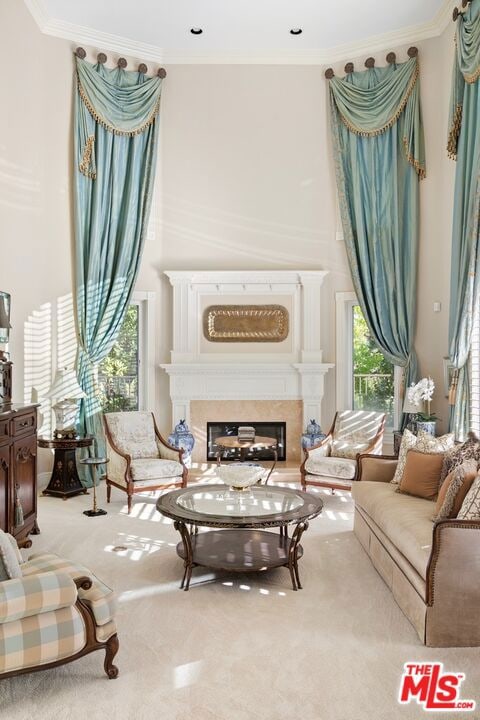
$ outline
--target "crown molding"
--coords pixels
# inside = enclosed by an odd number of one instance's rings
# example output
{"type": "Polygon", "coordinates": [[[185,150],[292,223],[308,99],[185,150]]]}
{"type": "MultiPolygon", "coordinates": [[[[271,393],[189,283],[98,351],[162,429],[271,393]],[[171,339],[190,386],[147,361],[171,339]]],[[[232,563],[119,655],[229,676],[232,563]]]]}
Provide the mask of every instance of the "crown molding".
{"type": "Polygon", "coordinates": [[[321,49],[254,51],[231,51],[227,50],[209,51],[173,50],[163,49],[157,46],[48,17],[42,0],[23,0],[42,33],[99,49],[126,55],[161,64],[236,64],[331,65],[365,55],[369,55],[436,37],[442,34],[448,26],[454,4],[453,0],[445,0],[433,19],[429,22],[374,36],[358,42],[341,45],[328,49],[321,49]]]}

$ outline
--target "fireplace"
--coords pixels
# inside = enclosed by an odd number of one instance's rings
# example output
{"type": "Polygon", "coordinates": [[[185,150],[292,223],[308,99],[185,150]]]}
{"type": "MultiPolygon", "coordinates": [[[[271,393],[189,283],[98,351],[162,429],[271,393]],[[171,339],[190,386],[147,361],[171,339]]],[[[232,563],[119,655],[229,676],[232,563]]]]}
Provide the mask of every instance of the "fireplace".
{"type": "MultiPolygon", "coordinates": [[[[286,422],[276,421],[271,421],[261,422],[257,421],[251,422],[246,421],[232,422],[225,422],[217,421],[215,422],[207,422],[207,462],[211,462],[216,460],[217,447],[215,442],[218,437],[231,436],[237,437],[239,426],[251,426],[255,427],[256,436],[271,437],[277,439],[277,445],[278,461],[286,461],[286,422]]],[[[257,450],[247,455],[247,459],[270,460],[274,460],[273,450],[265,449],[263,450],[257,450]]],[[[238,454],[233,450],[226,450],[222,457],[222,461],[238,460],[238,454]]]]}

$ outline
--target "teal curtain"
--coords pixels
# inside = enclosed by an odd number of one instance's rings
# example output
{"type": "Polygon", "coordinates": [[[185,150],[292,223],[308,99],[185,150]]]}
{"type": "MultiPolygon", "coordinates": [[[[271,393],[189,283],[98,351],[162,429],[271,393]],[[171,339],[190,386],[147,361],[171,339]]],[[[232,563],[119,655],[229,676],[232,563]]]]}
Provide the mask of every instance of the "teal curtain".
{"type": "Polygon", "coordinates": [[[87,395],[81,406],[80,432],[94,434],[96,441],[95,453],[104,454],[104,444],[96,377],[98,365],[109,353],[121,328],[131,297],[138,271],[148,222],[155,174],[159,125],[159,110],[162,80],[157,76],[150,78],[139,72],[131,72],[120,68],[108,69],[102,64],[93,65],[76,57],[76,88],[74,127],[75,258],[76,312],[78,342],[77,369],[79,382],[87,395]]]}
{"type": "Polygon", "coordinates": [[[455,369],[450,396],[451,404],[450,427],[458,439],[463,440],[470,428],[470,388],[468,366],[474,316],[479,294],[480,162],[480,0],[473,0],[466,11],[457,21],[456,34],[456,47],[453,71],[448,142],[448,155],[457,160],[455,182],[452,239],[449,332],[449,349],[450,361],[455,369]]]}
{"type": "Polygon", "coordinates": [[[412,57],[407,62],[348,74],[345,78],[332,77],[329,81],[329,87],[334,158],[341,216],[349,265],[356,294],[374,342],[389,362],[404,368],[404,383],[409,384],[417,379],[417,362],[413,344],[415,328],[417,257],[419,222],[419,180],[425,176],[424,139],[420,103],[418,58],[412,57]]]}

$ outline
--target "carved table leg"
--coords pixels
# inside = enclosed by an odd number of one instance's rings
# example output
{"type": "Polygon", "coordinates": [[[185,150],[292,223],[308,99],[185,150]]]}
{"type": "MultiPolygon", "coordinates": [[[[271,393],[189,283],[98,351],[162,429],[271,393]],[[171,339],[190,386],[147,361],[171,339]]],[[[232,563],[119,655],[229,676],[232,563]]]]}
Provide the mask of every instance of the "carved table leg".
{"type": "Polygon", "coordinates": [[[117,634],[112,635],[106,643],[106,653],[104,663],[104,669],[109,679],[116,679],[119,673],[118,668],[113,664],[113,660],[118,651],[119,647],[119,643],[117,634]]]}
{"type": "Polygon", "coordinates": [[[180,521],[174,521],[174,527],[180,534],[182,538],[185,553],[184,564],[184,574],[179,588],[188,591],[193,567],[194,566],[193,559],[193,551],[191,535],[186,524],[180,521]]]}
{"type": "Polygon", "coordinates": [[[299,576],[298,563],[298,549],[303,532],[308,529],[308,522],[300,522],[295,528],[290,542],[288,559],[288,563],[287,565],[289,569],[292,582],[293,590],[302,589],[302,587],[299,576]]]}

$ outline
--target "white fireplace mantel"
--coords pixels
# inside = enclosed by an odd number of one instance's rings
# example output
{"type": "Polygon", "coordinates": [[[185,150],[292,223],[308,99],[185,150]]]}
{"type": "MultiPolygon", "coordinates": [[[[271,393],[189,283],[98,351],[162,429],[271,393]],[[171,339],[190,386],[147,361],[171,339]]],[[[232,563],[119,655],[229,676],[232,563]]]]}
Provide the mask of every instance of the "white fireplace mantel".
{"type": "Polygon", "coordinates": [[[184,418],[190,421],[190,401],[197,400],[302,400],[304,421],[314,417],[320,420],[325,375],[334,365],[323,362],[321,342],[321,286],[327,271],[166,271],[173,289],[173,345],[170,364],[160,365],[170,376],[170,390],[174,423],[184,418]],[[210,302],[247,304],[260,301],[265,302],[283,302],[290,310],[290,336],[285,345],[273,343],[255,343],[253,350],[244,343],[226,343],[210,349],[203,338],[202,316],[205,304],[210,302]]]}

